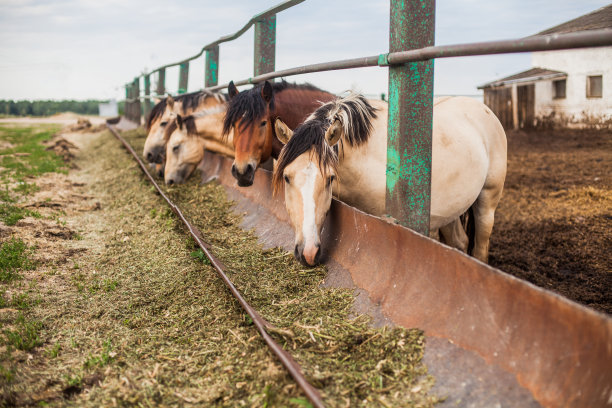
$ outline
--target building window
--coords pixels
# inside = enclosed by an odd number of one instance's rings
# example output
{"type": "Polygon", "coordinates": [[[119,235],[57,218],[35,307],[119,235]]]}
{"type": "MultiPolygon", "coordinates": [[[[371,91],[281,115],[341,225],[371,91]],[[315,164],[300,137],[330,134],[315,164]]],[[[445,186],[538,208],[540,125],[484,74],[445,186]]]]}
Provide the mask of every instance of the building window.
{"type": "Polygon", "coordinates": [[[556,99],[561,99],[566,98],[566,79],[561,79],[563,80],[557,80],[553,81],[553,98],[556,99]]]}
{"type": "Polygon", "coordinates": [[[592,98],[602,98],[602,85],[603,83],[602,79],[602,75],[598,75],[594,76],[587,76],[587,97],[592,98]]]}

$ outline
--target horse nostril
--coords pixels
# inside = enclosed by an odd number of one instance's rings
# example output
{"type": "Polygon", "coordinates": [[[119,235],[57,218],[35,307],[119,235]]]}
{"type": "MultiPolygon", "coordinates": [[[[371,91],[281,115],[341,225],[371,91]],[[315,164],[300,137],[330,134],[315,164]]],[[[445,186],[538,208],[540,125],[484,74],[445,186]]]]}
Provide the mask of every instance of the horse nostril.
{"type": "Polygon", "coordinates": [[[295,245],[294,254],[295,258],[299,260],[300,259],[299,248],[298,250],[298,246],[297,244],[295,245]]]}
{"type": "Polygon", "coordinates": [[[245,174],[246,173],[252,173],[254,170],[254,166],[252,164],[248,164],[246,168],[245,174]]]}
{"type": "Polygon", "coordinates": [[[173,179],[169,179],[167,184],[170,185],[174,184],[174,180],[173,179]]]}
{"type": "Polygon", "coordinates": [[[151,161],[153,156],[152,153],[148,152],[150,153],[147,153],[147,160],[150,161],[151,161]]]}
{"type": "Polygon", "coordinates": [[[321,256],[321,251],[320,244],[318,244],[317,247],[317,251],[314,258],[314,263],[315,265],[319,263],[321,256]]]}

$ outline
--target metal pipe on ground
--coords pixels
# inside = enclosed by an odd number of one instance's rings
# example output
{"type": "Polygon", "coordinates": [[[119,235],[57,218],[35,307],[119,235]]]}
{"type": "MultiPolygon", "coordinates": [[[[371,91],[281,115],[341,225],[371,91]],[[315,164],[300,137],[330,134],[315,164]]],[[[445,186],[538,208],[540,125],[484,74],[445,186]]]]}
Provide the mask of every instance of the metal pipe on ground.
{"type": "Polygon", "coordinates": [[[254,324],[268,346],[285,367],[315,407],[324,407],[320,392],[307,381],[302,372],[300,367],[290,354],[288,353],[268,334],[267,330],[274,327],[268,322],[243,298],[241,294],[224,272],[225,267],[222,262],[213,255],[210,248],[210,245],[203,241],[202,235],[198,229],[192,226],[180,210],[161,189],[149,172],[145,165],[127,141],[116,131],[114,127],[107,124],[107,126],[111,132],[134,158],[145,175],[153,185],[162,198],[165,200],[172,210],[187,228],[189,233],[210,261],[218,275],[245,311],[253,320],[254,324]]]}

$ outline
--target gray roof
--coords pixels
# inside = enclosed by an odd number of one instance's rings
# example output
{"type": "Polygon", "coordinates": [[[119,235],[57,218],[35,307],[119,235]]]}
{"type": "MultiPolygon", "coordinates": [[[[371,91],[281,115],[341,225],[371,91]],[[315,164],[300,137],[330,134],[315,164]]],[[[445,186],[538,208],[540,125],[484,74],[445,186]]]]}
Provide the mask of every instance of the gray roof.
{"type": "Polygon", "coordinates": [[[601,8],[589,13],[553,27],[538,33],[537,35],[557,34],[599,29],[612,28],[612,4],[601,8]]]}
{"type": "Polygon", "coordinates": [[[503,86],[509,85],[514,83],[531,82],[559,78],[566,78],[568,75],[564,72],[541,68],[537,68],[537,67],[515,74],[478,86],[478,89],[503,86]]]}

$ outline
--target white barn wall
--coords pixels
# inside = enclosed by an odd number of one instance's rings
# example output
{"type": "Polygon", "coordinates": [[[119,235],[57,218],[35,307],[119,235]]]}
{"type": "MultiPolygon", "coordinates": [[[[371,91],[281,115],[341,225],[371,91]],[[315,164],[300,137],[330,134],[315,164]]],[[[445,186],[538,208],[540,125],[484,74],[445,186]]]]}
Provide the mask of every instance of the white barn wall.
{"type": "Polygon", "coordinates": [[[606,120],[612,119],[612,47],[594,48],[539,52],[532,53],[532,66],[567,72],[566,99],[553,99],[553,81],[539,81],[535,83],[535,116],[540,118],[549,115],[554,111],[558,115],[565,116],[573,122],[580,122],[584,120],[583,114],[586,113],[590,117],[606,120]],[[602,98],[586,98],[586,83],[588,75],[603,75],[602,98]]]}

